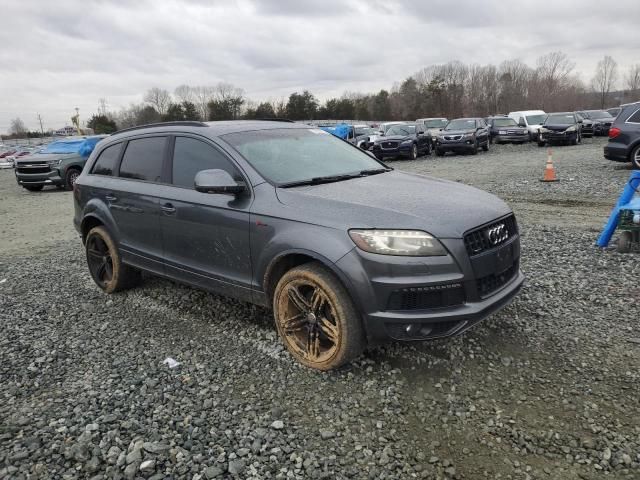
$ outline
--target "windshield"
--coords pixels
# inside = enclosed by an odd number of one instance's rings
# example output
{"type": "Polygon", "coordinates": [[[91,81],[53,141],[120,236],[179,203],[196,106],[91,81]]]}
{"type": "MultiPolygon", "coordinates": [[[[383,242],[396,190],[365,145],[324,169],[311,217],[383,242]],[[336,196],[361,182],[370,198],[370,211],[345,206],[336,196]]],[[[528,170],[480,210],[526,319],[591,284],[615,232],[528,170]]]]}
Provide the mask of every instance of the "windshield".
{"type": "Polygon", "coordinates": [[[445,119],[437,119],[433,120],[428,120],[424,122],[426,128],[443,128],[447,125],[448,121],[445,119]]]}
{"type": "Polygon", "coordinates": [[[518,126],[518,125],[516,121],[510,118],[500,118],[498,119],[494,119],[493,122],[493,126],[499,127],[518,126]]]}
{"type": "Polygon", "coordinates": [[[446,125],[445,130],[471,130],[475,129],[475,124],[476,126],[475,120],[463,119],[459,119],[457,120],[453,120],[446,125]]]}
{"type": "Polygon", "coordinates": [[[275,129],[233,133],[221,137],[230,144],[266,179],[277,184],[296,182],[319,177],[341,175],[357,173],[363,170],[384,168],[384,166],[369,155],[332,135],[319,129],[301,129],[275,129]]]}
{"type": "Polygon", "coordinates": [[[612,118],[613,118],[611,114],[609,112],[600,110],[599,111],[595,111],[583,112],[591,119],[612,118]]]}
{"type": "Polygon", "coordinates": [[[414,134],[416,129],[415,125],[396,125],[391,127],[387,131],[387,136],[399,135],[403,136],[412,135],[414,134]]]}
{"type": "Polygon", "coordinates": [[[530,125],[538,125],[542,124],[545,120],[546,115],[544,114],[539,114],[535,115],[532,115],[526,116],[527,123],[530,125]]]}
{"type": "Polygon", "coordinates": [[[552,114],[547,117],[545,124],[571,124],[575,123],[575,120],[573,114],[562,114],[556,115],[552,114]]]}
{"type": "Polygon", "coordinates": [[[369,135],[376,134],[377,132],[374,128],[368,127],[358,127],[356,128],[355,129],[355,134],[356,136],[369,135]]]}

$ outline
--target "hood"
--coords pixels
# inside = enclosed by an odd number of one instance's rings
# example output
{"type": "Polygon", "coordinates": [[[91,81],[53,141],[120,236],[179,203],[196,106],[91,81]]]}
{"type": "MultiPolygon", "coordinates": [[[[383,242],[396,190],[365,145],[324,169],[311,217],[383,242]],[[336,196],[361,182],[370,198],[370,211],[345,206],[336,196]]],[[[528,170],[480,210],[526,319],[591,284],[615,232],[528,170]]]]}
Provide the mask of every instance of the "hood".
{"type": "Polygon", "coordinates": [[[572,124],[543,124],[542,126],[547,129],[555,131],[563,131],[572,126],[574,126],[574,124],[570,123],[572,124]]]}
{"type": "Polygon", "coordinates": [[[442,135],[466,135],[475,133],[475,130],[443,130],[439,133],[442,135]]]}
{"type": "Polygon", "coordinates": [[[390,135],[392,136],[387,136],[379,137],[376,141],[376,143],[380,143],[390,141],[396,142],[400,142],[413,139],[413,136],[404,135],[390,135]]]}
{"type": "Polygon", "coordinates": [[[403,172],[392,171],[387,173],[337,182],[310,186],[275,189],[281,203],[295,210],[294,217],[320,224],[342,229],[359,228],[404,229],[417,229],[424,230],[440,238],[461,238],[467,230],[489,222],[510,213],[511,209],[499,198],[476,188],[454,182],[403,172]]]}
{"type": "Polygon", "coordinates": [[[527,130],[527,128],[518,126],[493,126],[490,128],[494,131],[514,131],[520,133],[525,133],[527,130]]]}

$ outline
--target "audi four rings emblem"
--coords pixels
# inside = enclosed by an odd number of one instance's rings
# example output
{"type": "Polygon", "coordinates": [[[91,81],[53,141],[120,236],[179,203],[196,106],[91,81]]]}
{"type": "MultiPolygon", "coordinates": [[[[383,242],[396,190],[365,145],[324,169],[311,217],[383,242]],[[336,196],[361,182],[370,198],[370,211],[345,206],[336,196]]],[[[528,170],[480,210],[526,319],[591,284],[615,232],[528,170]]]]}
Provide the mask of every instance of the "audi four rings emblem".
{"type": "Polygon", "coordinates": [[[490,228],[487,232],[487,236],[490,243],[495,246],[503,242],[509,238],[509,232],[505,224],[499,224],[494,227],[490,228]]]}

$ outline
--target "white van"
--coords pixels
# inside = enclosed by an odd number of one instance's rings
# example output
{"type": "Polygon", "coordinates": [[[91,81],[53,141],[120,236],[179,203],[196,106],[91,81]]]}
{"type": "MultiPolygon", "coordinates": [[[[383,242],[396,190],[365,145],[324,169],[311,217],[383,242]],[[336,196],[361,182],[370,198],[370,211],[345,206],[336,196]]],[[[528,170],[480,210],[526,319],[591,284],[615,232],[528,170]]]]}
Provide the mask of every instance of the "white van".
{"type": "Polygon", "coordinates": [[[528,130],[530,138],[533,141],[537,140],[539,130],[547,115],[543,110],[530,110],[526,111],[509,112],[508,116],[516,121],[520,126],[524,127],[528,130]]]}

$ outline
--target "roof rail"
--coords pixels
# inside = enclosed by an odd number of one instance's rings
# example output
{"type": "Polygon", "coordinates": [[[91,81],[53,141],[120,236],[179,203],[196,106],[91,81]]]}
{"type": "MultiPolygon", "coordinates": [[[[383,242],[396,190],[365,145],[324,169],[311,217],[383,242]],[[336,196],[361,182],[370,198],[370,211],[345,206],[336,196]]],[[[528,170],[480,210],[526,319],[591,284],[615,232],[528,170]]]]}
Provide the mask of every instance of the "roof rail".
{"type": "Polygon", "coordinates": [[[256,121],[271,121],[278,122],[291,123],[295,123],[294,121],[289,119],[283,118],[257,118],[256,121]]]}
{"type": "Polygon", "coordinates": [[[130,131],[147,128],[167,126],[184,126],[205,127],[209,127],[206,123],[199,121],[172,121],[168,122],[162,122],[140,125],[127,128],[116,131],[115,134],[130,131]]]}

